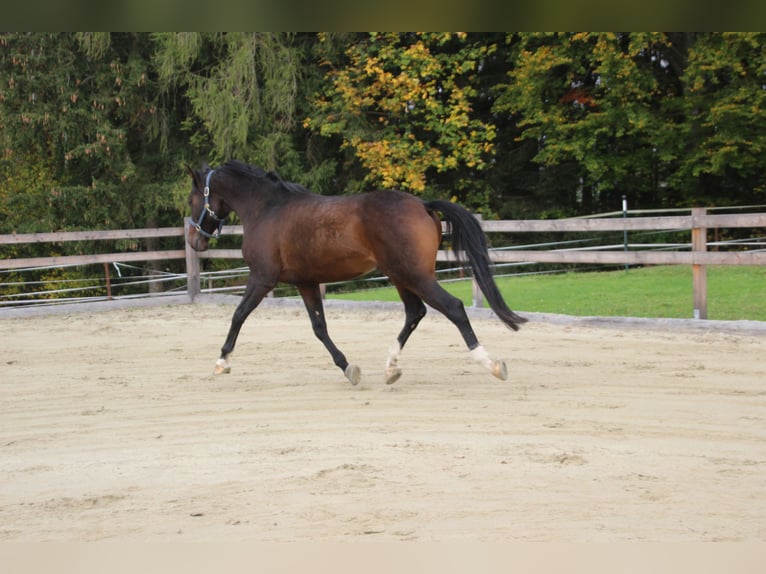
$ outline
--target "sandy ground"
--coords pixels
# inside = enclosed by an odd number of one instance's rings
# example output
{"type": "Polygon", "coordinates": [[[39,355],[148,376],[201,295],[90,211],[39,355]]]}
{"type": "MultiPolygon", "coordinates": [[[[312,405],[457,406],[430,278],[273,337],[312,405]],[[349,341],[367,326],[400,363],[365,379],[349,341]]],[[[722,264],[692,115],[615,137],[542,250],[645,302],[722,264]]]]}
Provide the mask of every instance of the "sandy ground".
{"type": "Polygon", "coordinates": [[[470,360],[454,327],[431,311],[401,356],[404,375],[393,387],[382,384],[386,350],[403,323],[400,311],[328,309],[328,320],[335,342],[363,372],[363,384],[351,388],[312,333],[301,307],[261,307],[246,323],[233,358],[233,373],[215,378],[210,374],[234,307],[221,303],[77,312],[0,319],[0,540],[248,540],[271,541],[343,540],[600,541],[651,540],[655,541],[766,540],[766,333],[634,327],[533,322],[514,334],[495,320],[474,318],[474,327],[486,349],[509,362],[509,382],[499,382],[470,360]]]}

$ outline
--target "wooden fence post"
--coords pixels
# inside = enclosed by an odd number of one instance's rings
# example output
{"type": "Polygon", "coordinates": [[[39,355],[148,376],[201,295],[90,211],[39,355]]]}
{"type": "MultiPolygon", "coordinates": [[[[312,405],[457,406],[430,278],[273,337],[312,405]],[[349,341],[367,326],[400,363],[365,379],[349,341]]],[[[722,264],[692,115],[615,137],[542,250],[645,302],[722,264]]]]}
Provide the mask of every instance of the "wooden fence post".
{"type": "Polygon", "coordinates": [[[200,266],[199,259],[196,252],[194,251],[186,240],[188,236],[190,226],[190,222],[189,218],[184,218],[185,258],[186,262],[187,282],[187,293],[191,303],[200,293],[200,266]]]}
{"type": "MultiPolygon", "coordinates": [[[[707,319],[707,270],[705,265],[699,264],[693,264],[693,288],[694,308],[693,315],[695,319],[707,319]]],[[[706,214],[706,208],[692,208],[692,248],[694,252],[705,252],[707,249],[707,229],[694,221],[699,217],[704,217],[706,214]]]]}
{"type": "Polygon", "coordinates": [[[112,295],[111,284],[111,280],[109,267],[109,263],[105,262],[103,263],[105,275],[105,279],[107,295],[107,299],[111,301],[113,299],[112,295]]]}
{"type": "Polygon", "coordinates": [[[483,308],[484,297],[475,277],[472,277],[472,306],[476,308],[483,308]]]}

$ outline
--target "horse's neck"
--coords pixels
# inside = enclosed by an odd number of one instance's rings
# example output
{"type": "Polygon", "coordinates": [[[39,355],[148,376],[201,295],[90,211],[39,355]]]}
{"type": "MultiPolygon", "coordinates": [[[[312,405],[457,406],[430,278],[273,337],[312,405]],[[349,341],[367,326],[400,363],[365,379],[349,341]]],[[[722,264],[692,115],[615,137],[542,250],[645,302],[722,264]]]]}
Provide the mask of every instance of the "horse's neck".
{"type": "Polygon", "coordinates": [[[248,219],[256,219],[261,216],[266,206],[272,201],[273,191],[263,186],[247,185],[237,185],[233,183],[225,186],[221,189],[221,197],[238,216],[244,225],[248,219]]]}

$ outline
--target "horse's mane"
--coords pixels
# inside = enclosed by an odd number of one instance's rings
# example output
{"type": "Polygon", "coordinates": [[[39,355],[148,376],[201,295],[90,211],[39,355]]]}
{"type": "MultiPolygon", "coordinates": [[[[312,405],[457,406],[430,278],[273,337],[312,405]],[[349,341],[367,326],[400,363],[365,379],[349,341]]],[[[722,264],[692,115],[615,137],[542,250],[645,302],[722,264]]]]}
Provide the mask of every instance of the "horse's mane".
{"type": "Polygon", "coordinates": [[[264,183],[264,180],[288,192],[297,193],[308,193],[307,189],[299,184],[282,180],[278,174],[272,171],[267,171],[259,167],[236,160],[229,160],[220,168],[220,170],[234,176],[251,182],[260,183],[264,183]]]}

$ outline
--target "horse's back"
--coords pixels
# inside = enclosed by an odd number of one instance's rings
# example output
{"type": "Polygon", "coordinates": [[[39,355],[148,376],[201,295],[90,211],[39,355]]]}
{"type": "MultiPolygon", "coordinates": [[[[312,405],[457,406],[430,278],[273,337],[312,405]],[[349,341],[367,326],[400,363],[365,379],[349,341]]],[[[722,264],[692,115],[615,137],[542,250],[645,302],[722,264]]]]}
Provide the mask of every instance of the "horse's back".
{"type": "Polygon", "coordinates": [[[381,190],[349,196],[323,196],[311,194],[300,195],[273,212],[270,217],[261,220],[257,231],[258,241],[253,244],[264,250],[266,242],[273,246],[275,265],[279,267],[279,280],[291,283],[321,283],[348,280],[365,274],[377,268],[391,277],[418,275],[430,275],[435,267],[435,258],[441,236],[440,222],[436,216],[428,211],[422,201],[408,193],[392,190],[381,190]]]}

